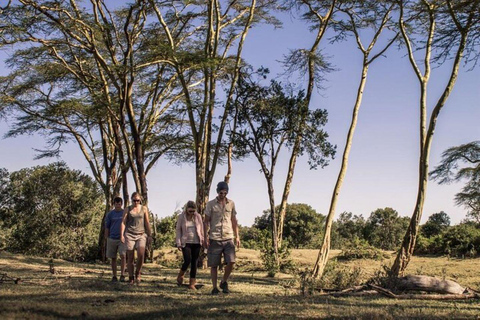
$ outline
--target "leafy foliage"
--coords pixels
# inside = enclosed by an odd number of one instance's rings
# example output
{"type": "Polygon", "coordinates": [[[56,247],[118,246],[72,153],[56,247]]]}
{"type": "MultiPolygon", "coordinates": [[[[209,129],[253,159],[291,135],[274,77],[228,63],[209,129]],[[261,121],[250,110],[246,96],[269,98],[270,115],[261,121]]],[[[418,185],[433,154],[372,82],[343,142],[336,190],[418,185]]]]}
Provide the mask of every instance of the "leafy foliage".
{"type": "Polygon", "coordinates": [[[465,221],[455,226],[447,227],[440,233],[427,237],[422,235],[418,237],[415,249],[416,254],[424,254],[445,255],[459,257],[477,257],[480,253],[480,232],[479,225],[471,221],[465,221]]]}
{"type": "Polygon", "coordinates": [[[457,205],[461,205],[467,208],[469,217],[480,223],[480,141],[475,141],[458,146],[450,148],[443,152],[441,162],[434,170],[430,172],[430,177],[442,184],[447,184],[453,182],[466,181],[465,185],[459,193],[457,193],[455,198],[457,205]]]}
{"type": "Polygon", "coordinates": [[[0,211],[3,227],[9,233],[5,240],[5,246],[10,251],[70,260],[79,261],[94,259],[98,250],[97,240],[98,232],[104,209],[103,205],[104,201],[97,183],[88,176],[76,170],[70,170],[62,161],[45,166],[39,166],[20,170],[10,174],[1,201],[2,207],[0,211]],[[8,193],[8,203],[3,200],[8,193]]]}
{"type": "Polygon", "coordinates": [[[176,211],[173,215],[162,218],[156,223],[157,230],[155,242],[155,249],[166,247],[176,247],[175,239],[176,233],[176,224],[178,216],[180,212],[176,211]]]}
{"type": "Polygon", "coordinates": [[[283,246],[278,249],[278,265],[275,258],[274,249],[268,236],[263,237],[263,246],[260,251],[261,251],[261,259],[263,263],[269,277],[273,277],[280,271],[287,273],[288,272],[292,272],[295,268],[293,262],[290,258],[290,251],[287,246],[283,246]]]}
{"type": "Polygon", "coordinates": [[[408,217],[399,217],[397,210],[388,207],[383,209],[378,209],[372,212],[366,223],[365,231],[365,235],[370,244],[378,248],[386,250],[394,250],[400,245],[410,220],[408,217]]]}
{"type": "MultiPolygon", "coordinates": [[[[325,217],[314,210],[310,205],[304,204],[288,204],[286,210],[285,225],[284,227],[283,238],[289,248],[317,248],[321,238],[319,231],[324,223],[325,217]]],[[[270,230],[271,215],[269,210],[265,210],[262,216],[256,218],[253,227],[259,230],[270,230]]],[[[277,205],[276,210],[280,209],[277,205]]]]}
{"type": "Polygon", "coordinates": [[[365,239],[364,234],[365,230],[366,222],[362,215],[354,215],[350,212],[342,212],[334,224],[332,228],[332,248],[343,248],[349,245],[350,241],[355,238],[361,239],[365,239]]]}
{"type": "Polygon", "coordinates": [[[348,288],[361,284],[362,280],[362,272],[361,268],[357,267],[352,268],[338,264],[337,260],[331,260],[326,266],[325,270],[321,279],[318,280],[316,284],[322,288],[324,288],[340,290],[348,288]]]}
{"type": "Polygon", "coordinates": [[[249,227],[239,225],[239,235],[241,240],[241,244],[243,248],[260,250],[263,245],[263,239],[268,236],[268,230],[264,229],[259,229],[253,226],[249,227]]]}
{"type": "Polygon", "coordinates": [[[432,214],[428,219],[427,221],[421,228],[422,235],[426,237],[430,237],[441,234],[442,233],[446,230],[447,230],[450,225],[450,218],[445,212],[441,211],[442,212],[432,214]]]}
{"type": "Polygon", "coordinates": [[[339,257],[343,259],[349,260],[360,259],[367,259],[380,260],[386,258],[386,255],[379,249],[369,244],[366,240],[355,237],[350,242],[346,244],[344,249],[339,257]]]}

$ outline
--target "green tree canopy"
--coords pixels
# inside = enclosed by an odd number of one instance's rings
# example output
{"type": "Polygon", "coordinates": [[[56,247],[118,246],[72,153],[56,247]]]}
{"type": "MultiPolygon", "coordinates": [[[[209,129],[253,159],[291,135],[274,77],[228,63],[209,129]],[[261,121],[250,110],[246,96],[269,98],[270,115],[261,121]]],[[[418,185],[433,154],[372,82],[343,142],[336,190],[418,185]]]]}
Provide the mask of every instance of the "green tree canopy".
{"type": "Polygon", "coordinates": [[[23,169],[10,174],[6,187],[6,192],[9,196],[8,204],[2,201],[1,219],[4,227],[10,235],[4,240],[8,250],[21,253],[73,260],[83,260],[95,258],[98,248],[97,239],[98,229],[104,210],[104,200],[98,184],[90,177],[76,170],[71,170],[62,162],[57,162],[49,165],[23,169]]]}
{"type": "MultiPolygon", "coordinates": [[[[317,233],[321,226],[324,222],[325,218],[322,214],[317,213],[309,204],[296,203],[298,204],[289,204],[287,205],[283,237],[289,248],[314,248],[318,245],[320,237],[317,233]]],[[[271,219],[270,210],[265,210],[262,216],[256,218],[253,227],[262,230],[271,230],[270,224],[271,219]]],[[[275,208],[278,210],[279,206],[275,208]]]]}
{"type": "Polygon", "coordinates": [[[370,244],[378,248],[386,250],[395,250],[401,243],[404,233],[408,226],[409,221],[409,217],[400,217],[397,211],[391,208],[387,207],[383,209],[378,209],[372,212],[366,223],[365,231],[365,235],[370,244]]]}
{"type": "Polygon", "coordinates": [[[421,230],[423,235],[426,237],[430,237],[438,235],[447,230],[450,225],[450,217],[445,212],[441,211],[442,212],[435,213],[430,216],[425,224],[423,225],[421,230]]]}
{"type": "Polygon", "coordinates": [[[452,182],[465,181],[465,185],[460,192],[456,194],[455,199],[457,204],[465,207],[468,211],[468,215],[477,222],[480,222],[480,141],[473,141],[473,142],[450,148],[443,152],[441,162],[434,170],[430,172],[430,177],[442,184],[447,184],[452,182]]]}

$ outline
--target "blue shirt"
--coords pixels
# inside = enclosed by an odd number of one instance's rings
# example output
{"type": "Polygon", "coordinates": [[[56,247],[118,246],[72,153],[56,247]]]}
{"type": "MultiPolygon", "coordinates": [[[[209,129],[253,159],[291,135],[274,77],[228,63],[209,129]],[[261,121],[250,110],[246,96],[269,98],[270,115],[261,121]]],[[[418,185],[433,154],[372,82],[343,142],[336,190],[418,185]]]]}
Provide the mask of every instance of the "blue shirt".
{"type": "Polygon", "coordinates": [[[105,221],[105,228],[110,230],[109,231],[109,238],[118,240],[119,239],[120,239],[121,226],[123,215],[123,210],[119,211],[113,210],[107,214],[105,221]]]}

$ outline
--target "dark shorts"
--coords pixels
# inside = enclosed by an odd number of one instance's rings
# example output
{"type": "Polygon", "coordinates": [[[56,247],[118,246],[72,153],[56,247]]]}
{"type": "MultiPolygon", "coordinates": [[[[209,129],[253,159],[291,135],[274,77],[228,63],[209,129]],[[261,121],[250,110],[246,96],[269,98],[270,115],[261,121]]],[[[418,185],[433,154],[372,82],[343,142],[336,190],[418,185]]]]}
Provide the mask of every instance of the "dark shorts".
{"type": "Polygon", "coordinates": [[[219,241],[215,240],[210,240],[210,244],[207,252],[208,262],[208,267],[218,267],[221,263],[222,253],[227,264],[235,262],[235,246],[233,241],[234,240],[230,239],[228,240],[219,241]]]}

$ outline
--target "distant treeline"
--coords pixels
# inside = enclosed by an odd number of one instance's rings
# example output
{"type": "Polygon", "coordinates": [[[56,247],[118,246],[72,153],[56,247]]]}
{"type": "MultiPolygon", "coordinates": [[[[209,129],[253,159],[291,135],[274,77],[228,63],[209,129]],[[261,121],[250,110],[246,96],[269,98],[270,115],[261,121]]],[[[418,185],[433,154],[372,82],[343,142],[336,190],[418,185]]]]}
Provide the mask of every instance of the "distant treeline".
{"type": "MultiPolygon", "coordinates": [[[[97,257],[99,228],[104,212],[104,203],[103,194],[95,181],[90,177],[78,171],[69,169],[63,162],[29,168],[10,173],[5,169],[0,169],[0,248],[13,252],[77,261],[93,260],[97,257]]],[[[382,258],[382,250],[396,250],[400,245],[409,222],[410,218],[399,216],[398,212],[391,208],[376,209],[368,218],[348,212],[341,213],[334,224],[332,232],[332,249],[343,249],[343,258],[382,258]]],[[[415,254],[447,255],[461,257],[474,257],[480,254],[480,225],[476,221],[466,220],[452,227],[448,213],[442,212],[431,214],[425,224],[421,225],[420,234],[417,239],[415,254]]],[[[325,216],[317,212],[308,204],[288,204],[283,239],[287,248],[294,249],[303,248],[318,249],[323,235],[325,216]]],[[[243,248],[263,250],[270,245],[271,233],[271,220],[268,208],[257,218],[251,227],[240,226],[240,235],[243,248]]],[[[179,211],[169,216],[156,220],[156,238],[154,242],[154,248],[175,246],[175,225],[179,211]]]]}

